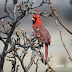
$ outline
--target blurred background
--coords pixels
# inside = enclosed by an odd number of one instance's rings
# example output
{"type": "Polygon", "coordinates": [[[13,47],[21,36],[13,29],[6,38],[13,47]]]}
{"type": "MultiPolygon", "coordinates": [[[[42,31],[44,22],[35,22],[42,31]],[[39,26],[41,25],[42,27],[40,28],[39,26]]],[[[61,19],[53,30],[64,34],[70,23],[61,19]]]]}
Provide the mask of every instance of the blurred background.
{"type": "MultiPolygon", "coordinates": [[[[54,69],[56,72],[72,72],[72,61],[69,60],[68,58],[69,58],[66,52],[60,39],[60,34],[57,28],[55,23],[54,18],[50,17],[47,18],[43,17],[40,16],[43,24],[47,27],[51,36],[51,46],[49,46],[49,51],[48,56],[50,57],[52,55],[51,61],[49,63],[54,69]],[[64,65],[64,67],[60,67],[60,65],[64,65]]],[[[53,8],[57,9],[55,10],[57,14],[57,15],[60,19],[63,24],[70,30],[72,31],[72,7],[70,3],[70,0],[51,0],[53,8]]],[[[68,49],[71,56],[72,58],[72,35],[71,35],[59,24],[58,24],[61,30],[62,30],[62,34],[63,40],[67,48],[68,49]]],[[[21,24],[16,28],[17,31],[19,27],[20,28],[24,29],[24,31],[28,33],[30,36],[32,33],[32,24],[31,17],[33,17],[33,14],[25,18],[21,24]]],[[[41,7],[37,8],[38,10],[38,11],[42,12],[46,12],[48,14],[52,13],[51,12],[50,6],[46,4],[45,4],[41,7]]],[[[5,15],[4,10],[4,6],[5,0],[0,0],[0,17],[1,17],[5,15]]],[[[4,68],[5,72],[10,72],[11,63],[7,62],[6,61],[4,68]],[[9,66],[9,70],[8,68],[9,66]]],[[[38,71],[40,72],[44,72],[44,71],[47,67],[46,65],[46,67],[41,63],[39,63],[40,66],[38,71]]],[[[29,53],[27,57],[29,59],[24,61],[26,61],[25,64],[27,65],[29,62],[30,57],[31,53],[31,50],[29,50],[29,53]]],[[[34,6],[36,5],[40,5],[38,4],[42,1],[40,0],[35,0],[35,2],[34,6]]],[[[0,42],[0,51],[1,53],[3,49],[3,45],[1,41],[0,42]]],[[[12,7],[12,0],[9,0],[8,2],[8,6],[11,7],[12,7]]],[[[36,66],[32,66],[31,68],[29,71],[30,72],[34,72],[34,68],[32,68],[33,67],[34,67],[36,66]]],[[[18,0],[18,4],[20,4],[22,0],[18,0]]],[[[43,47],[41,50],[43,53],[45,52],[43,47]]],[[[23,71],[21,67],[19,71],[19,72],[22,71],[23,71]]],[[[0,22],[0,30],[1,28],[1,20],[0,22]]],[[[19,64],[19,61],[18,62],[19,64]]]]}

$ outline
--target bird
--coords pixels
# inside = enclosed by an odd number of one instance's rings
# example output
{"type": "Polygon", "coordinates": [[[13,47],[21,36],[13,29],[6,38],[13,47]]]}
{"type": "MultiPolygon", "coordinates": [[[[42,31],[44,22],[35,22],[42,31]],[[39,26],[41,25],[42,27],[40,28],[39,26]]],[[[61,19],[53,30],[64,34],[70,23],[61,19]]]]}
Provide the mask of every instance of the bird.
{"type": "Polygon", "coordinates": [[[41,19],[38,13],[38,10],[36,8],[35,13],[34,15],[31,19],[33,23],[32,27],[35,33],[36,38],[38,35],[38,41],[41,42],[43,43],[41,44],[45,44],[45,60],[47,60],[48,54],[48,45],[50,45],[51,41],[51,37],[48,31],[42,23],[41,19]]]}

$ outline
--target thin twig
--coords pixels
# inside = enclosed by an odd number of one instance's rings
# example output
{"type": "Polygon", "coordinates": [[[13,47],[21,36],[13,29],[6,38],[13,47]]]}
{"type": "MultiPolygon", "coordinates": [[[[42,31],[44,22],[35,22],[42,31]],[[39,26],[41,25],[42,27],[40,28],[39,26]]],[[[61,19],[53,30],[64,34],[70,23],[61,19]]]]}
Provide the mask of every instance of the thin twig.
{"type": "Polygon", "coordinates": [[[35,64],[36,64],[36,71],[35,72],[39,71],[38,70],[38,63],[39,59],[38,58],[35,64]]]}
{"type": "Polygon", "coordinates": [[[17,65],[16,70],[16,72],[18,72],[19,66],[20,65],[17,65]]]}

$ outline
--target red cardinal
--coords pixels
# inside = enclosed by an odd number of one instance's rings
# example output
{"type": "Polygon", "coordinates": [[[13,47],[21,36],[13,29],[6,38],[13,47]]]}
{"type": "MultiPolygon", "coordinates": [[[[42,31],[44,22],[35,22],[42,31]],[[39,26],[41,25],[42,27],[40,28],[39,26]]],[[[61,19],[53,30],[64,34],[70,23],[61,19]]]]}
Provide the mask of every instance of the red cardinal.
{"type": "MultiPolygon", "coordinates": [[[[33,18],[30,19],[33,21],[33,29],[37,37],[38,36],[39,36],[38,40],[42,42],[44,45],[45,43],[45,57],[47,61],[48,51],[48,45],[50,45],[51,38],[49,33],[47,29],[46,29],[42,23],[40,18],[38,14],[34,14],[33,18]]],[[[35,10],[35,12],[38,12],[38,10],[35,10]]]]}

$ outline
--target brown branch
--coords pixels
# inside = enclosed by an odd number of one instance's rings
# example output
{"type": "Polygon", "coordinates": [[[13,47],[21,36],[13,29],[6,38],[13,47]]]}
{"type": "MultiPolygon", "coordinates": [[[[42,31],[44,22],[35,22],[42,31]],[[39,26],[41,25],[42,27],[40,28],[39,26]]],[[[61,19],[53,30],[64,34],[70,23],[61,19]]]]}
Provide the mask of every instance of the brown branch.
{"type": "Polygon", "coordinates": [[[58,25],[56,18],[57,17],[54,17],[56,25],[60,33],[60,37],[63,45],[68,55],[70,60],[72,61],[72,59],[69,53],[69,52],[66,47],[64,42],[63,41],[62,36],[62,32],[58,25]]]}
{"type": "Polygon", "coordinates": [[[54,15],[62,26],[63,26],[64,29],[71,34],[72,34],[72,30],[71,32],[60,20],[58,16],[57,16],[55,11],[53,7],[52,8],[52,4],[50,0],[49,1],[49,3],[47,4],[49,4],[51,9],[54,14],[54,15]]]}

